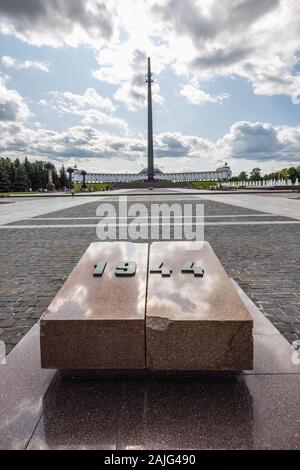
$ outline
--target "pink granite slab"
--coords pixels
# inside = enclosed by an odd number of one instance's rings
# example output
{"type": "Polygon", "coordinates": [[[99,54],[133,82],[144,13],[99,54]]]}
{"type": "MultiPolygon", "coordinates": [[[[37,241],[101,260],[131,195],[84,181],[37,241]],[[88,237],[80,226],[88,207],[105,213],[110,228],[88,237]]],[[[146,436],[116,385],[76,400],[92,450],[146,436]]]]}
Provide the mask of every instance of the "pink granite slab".
{"type": "Polygon", "coordinates": [[[252,369],[253,363],[253,342],[252,333],[253,321],[247,309],[234,288],[209,243],[205,242],[178,242],[174,243],[156,242],[151,245],[149,262],[150,270],[162,262],[173,270],[170,277],[164,277],[157,273],[149,273],[146,315],[146,365],[148,369],[165,370],[233,370],[252,369]],[[181,269],[188,260],[194,261],[196,266],[204,268],[204,277],[196,277],[192,274],[182,274],[181,269]]]}
{"type": "Polygon", "coordinates": [[[145,368],[145,340],[144,333],[148,245],[144,244],[135,244],[128,242],[100,242],[91,244],[41,318],[41,360],[43,368],[72,369],[110,369],[145,368]],[[137,269],[135,275],[130,277],[116,277],[115,268],[120,261],[136,261],[137,269]],[[94,265],[101,261],[107,261],[107,265],[102,277],[93,277],[94,265]]]}

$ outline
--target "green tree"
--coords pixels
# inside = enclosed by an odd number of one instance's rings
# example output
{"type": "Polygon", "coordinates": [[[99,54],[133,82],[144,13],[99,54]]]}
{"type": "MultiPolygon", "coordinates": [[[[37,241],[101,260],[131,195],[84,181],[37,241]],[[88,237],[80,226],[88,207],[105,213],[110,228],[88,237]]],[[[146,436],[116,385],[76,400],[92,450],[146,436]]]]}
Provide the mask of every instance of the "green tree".
{"type": "Polygon", "coordinates": [[[294,184],[298,175],[297,170],[295,167],[291,167],[288,169],[288,173],[289,179],[291,179],[294,184]]]}
{"type": "Polygon", "coordinates": [[[30,187],[32,188],[32,179],[34,167],[34,162],[33,164],[29,162],[29,161],[26,155],[24,162],[24,168],[25,170],[30,183],[30,187]]]}
{"type": "Polygon", "coordinates": [[[60,170],[59,175],[60,186],[63,190],[63,188],[68,187],[68,178],[67,174],[63,165],[62,166],[60,170]]]}
{"type": "Polygon", "coordinates": [[[243,171],[239,174],[238,179],[240,181],[246,181],[248,180],[248,176],[246,172],[244,171],[243,171]]]}
{"type": "Polygon", "coordinates": [[[31,178],[31,184],[32,190],[36,191],[37,190],[45,186],[46,182],[46,178],[44,166],[43,162],[37,161],[35,161],[32,165],[32,170],[30,180],[31,178]]]}
{"type": "Polygon", "coordinates": [[[0,192],[8,192],[10,189],[10,185],[9,176],[7,171],[5,167],[1,165],[0,168],[0,192]]]}
{"type": "Polygon", "coordinates": [[[9,158],[1,158],[0,156],[0,171],[1,169],[4,173],[4,177],[3,181],[5,181],[4,186],[7,187],[7,180],[8,182],[8,189],[5,190],[10,190],[11,188],[11,183],[13,180],[14,175],[14,171],[13,164],[9,158]],[[12,168],[12,173],[11,171],[12,168]]]}
{"type": "Polygon", "coordinates": [[[255,181],[261,180],[261,169],[257,167],[255,168],[253,168],[250,174],[250,180],[255,181]]]}
{"type": "Polygon", "coordinates": [[[61,188],[59,176],[57,173],[55,166],[54,165],[52,172],[53,184],[54,182],[55,188],[59,189],[61,188]]]}
{"type": "Polygon", "coordinates": [[[13,163],[14,167],[15,168],[19,168],[21,164],[19,158],[16,158],[13,163]]]}
{"type": "Polygon", "coordinates": [[[15,170],[14,180],[13,185],[13,190],[16,191],[25,191],[29,190],[30,184],[30,182],[27,175],[23,165],[20,164],[15,170]]]}
{"type": "Polygon", "coordinates": [[[279,174],[279,178],[282,179],[288,179],[289,177],[289,173],[287,168],[285,168],[283,169],[278,172],[279,174]]]}
{"type": "Polygon", "coordinates": [[[13,162],[10,161],[10,163],[8,167],[8,173],[10,184],[10,190],[13,190],[13,186],[15,175],[15,168],[13,162]]]}

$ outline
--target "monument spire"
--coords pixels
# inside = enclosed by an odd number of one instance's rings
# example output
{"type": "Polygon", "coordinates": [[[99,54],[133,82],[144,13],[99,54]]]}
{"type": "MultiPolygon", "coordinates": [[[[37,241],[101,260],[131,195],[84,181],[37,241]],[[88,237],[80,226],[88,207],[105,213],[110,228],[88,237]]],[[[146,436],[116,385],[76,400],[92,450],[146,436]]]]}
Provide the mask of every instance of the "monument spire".
{"type": "Polygon", "coordinates": [[[148,83],[148,165],[147,170],[148,180],[154,179],[154,170],[153,141],[153,133],[152,110],[152,94],[151,85],[153,81],[152,78],[150,57],[148,57],[148,72],[146,78],[146,83],[148,83]]]}

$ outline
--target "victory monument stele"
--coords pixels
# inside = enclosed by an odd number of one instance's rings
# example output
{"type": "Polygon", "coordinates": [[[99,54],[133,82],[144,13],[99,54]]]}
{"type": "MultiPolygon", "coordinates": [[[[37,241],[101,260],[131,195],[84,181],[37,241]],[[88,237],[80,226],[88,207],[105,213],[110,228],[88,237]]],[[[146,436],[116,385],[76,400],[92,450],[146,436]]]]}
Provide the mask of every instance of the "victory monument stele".
{"type": "Polygon", "coordinates": [[[146,79],[146,83],[148,84],[147,90],[148,90],[147,96],[148,102],[148,155],[147,164],[148,162],[147,171],[148,181],[154,180],[154,164],[153,141],[153,129],[152,106],[152,85],[153,79],[152,81],[151,64],[151,60],[148,56],[148,71],[146,79]]]}

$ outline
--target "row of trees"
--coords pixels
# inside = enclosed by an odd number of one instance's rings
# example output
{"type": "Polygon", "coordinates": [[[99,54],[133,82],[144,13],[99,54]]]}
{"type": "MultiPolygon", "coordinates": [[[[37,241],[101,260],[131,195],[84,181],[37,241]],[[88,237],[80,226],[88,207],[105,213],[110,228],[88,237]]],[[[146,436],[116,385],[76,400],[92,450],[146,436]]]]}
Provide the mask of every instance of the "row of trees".
{"type": "Polygon", "coordinates": [[[294,184],[297,178],[300,182],[300,166],[295,167],[285,168],[284,169],[262,176],[261,169],[257,167],[252,169],[249,176],[244,170],[238,176],[230,178],[233,181],[258,181],[263,179],[266,180],[270,180],[291,179],[294,184]]]}
{"type": "Polygon", "coordinates": [[[69,186],[69,179],[64,167],[63,165],[57,174],[56,167],[50,163],[39,161],[30,162],[26,157],[22,163],[18,158],[12,161],[8,158],[0,158],[0,192],[14,191],[19,192],[32,190],[33,191],[39,190],[41,188],[46,188],[48,181],[48,170],[51,169],[53,181],[56,189],[63,189],[69,186]]]}

